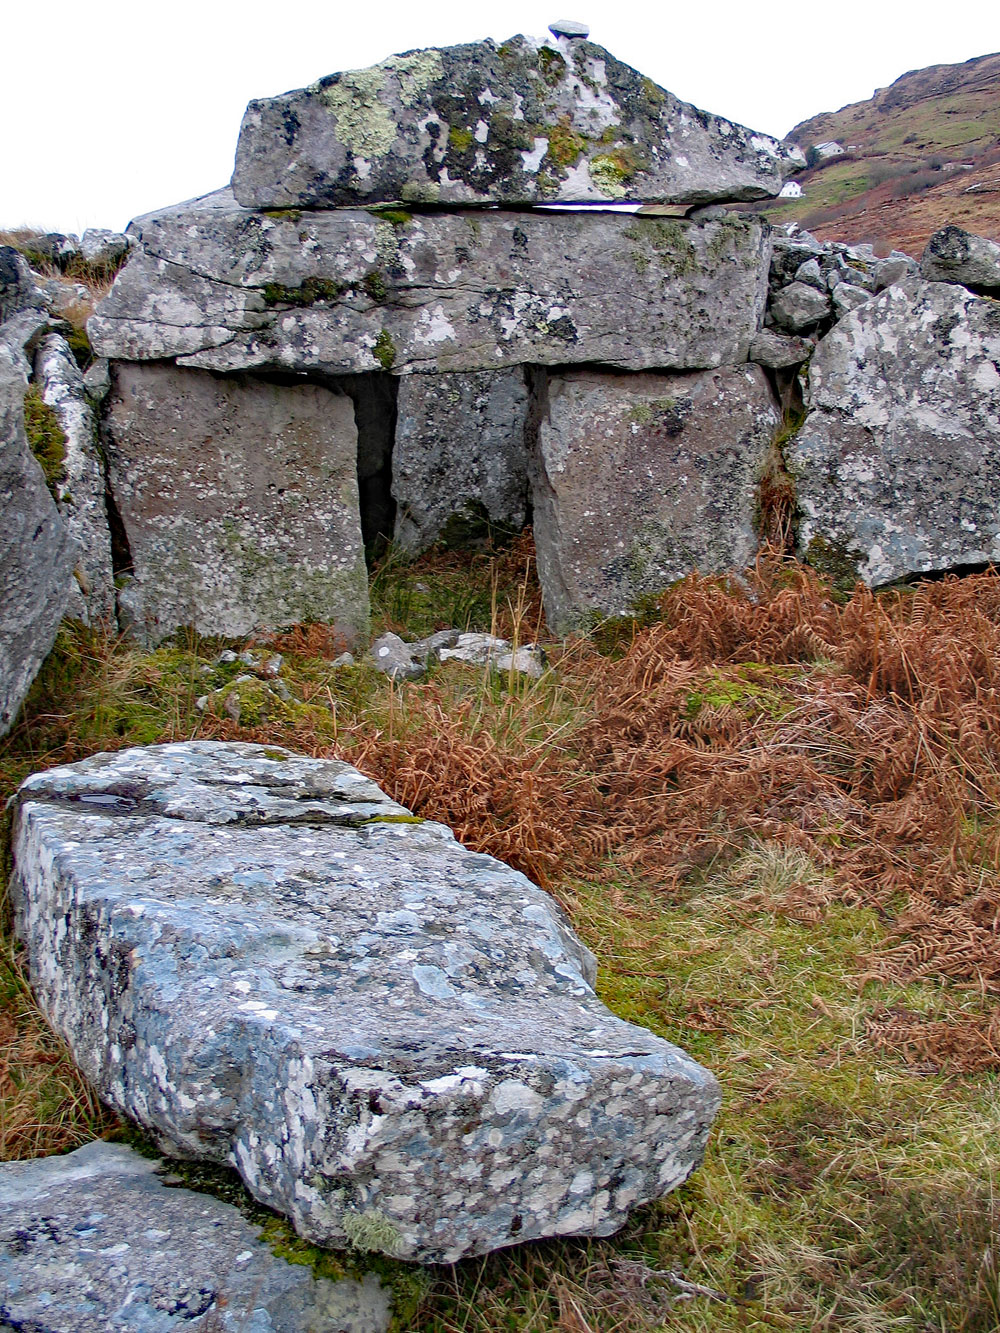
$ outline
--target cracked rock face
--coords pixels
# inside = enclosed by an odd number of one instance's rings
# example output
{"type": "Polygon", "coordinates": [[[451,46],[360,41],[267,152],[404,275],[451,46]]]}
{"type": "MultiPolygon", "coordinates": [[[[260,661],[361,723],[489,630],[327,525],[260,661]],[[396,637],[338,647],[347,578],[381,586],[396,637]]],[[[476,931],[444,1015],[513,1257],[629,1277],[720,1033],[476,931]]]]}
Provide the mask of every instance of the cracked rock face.
{"type": "Polygon", "coordinates": [[[667,1193],[697,1166],[720,1097],[714,1078],[677,1048],[611,1015],[593,994],[594,964],[550,897],[501,862],[465,851],[441,825],[413,821],[350,766],[247,745],[192,742],[104,755],[31,777],[17,796],[13,902],[37,1000],[103,1097],[184,1155],[234,1164],[256,1198],[288,1214],[301,1234],[323,1245],[352,1244],[422,1261],[449,1261],[546,1234],[610,1234],[635,1204],[667,1193]]]}
{"type": "Polygon", "coordinates": [[[36,1333],[191,1333],[313,1333],[322,1328],[351,1333],[383,1333],[389,1327],[389,1295],[375,1276],[335,1281],[314,1277],[309,1267],[276,1256],[259,1237],[261,1230],[230,1204],[204,1193],[166,1185],[167,1164],[141,1156],[126,1145],[96,1141],[63,1156],[0,1164],[0,1328],[36,1333]]]}
{"type": "Polygon", "coordinates": [[[440,205],[615,201],[702,203],[770,198],[779,192],[784,175],[804,165],[800,150],[685,104],[592,42],[560,38],[542,43],[519,36],[499,45],[492,41],[404,53],[365,70],[332,74],[307,88],[250,103],[241,126],[233,184],[237,200],[252,208],[327,208],[398,200],[440,205]]]}
{"type": "Polygon", "coordinates": [[[359,513],[356,427],[350,398],[318,385],[279,384],[250,377],[221,378],[164,364],[116,364],[105,410],[104,430],[111,483],[126,532],[135,575],[122,597],[135,638],[154,644],[180,626],[192,626],[202,633],[236,637],[309,619],[335,625],[349,643],[367,630],[368,594],[359,513]]]}
{"type": "Polygon", "coordinates": [[[598,362],[627,369],[662,368],[693,369],[744,361],[764,310],[771,241],[760,223],[737,214],[700,224],[677,219],[615,214],[507,213],[392,215],[392,220],[363,211],[256,213],[238,206],[227,190],[133,222],[141,241],[87,327],[98,355],[130,360],[176,358],[180,364],[219,371],[269,370],[329,373],[496,370],[522,363],[550,365],[598,362]]]}
{"type": "Polygon", "coordinates": [[[786,446],[787,463],[795,478],[801,515],[800,544],[803,556],[823,568],[835,563],[871,584],[885,583],[903,576],[1000,560],[1000,456],[994,443],[1000,436],[1000,305],[954,285],[905,278],[842,319],[818,344],[809,367],[808,416],[801,430],[786,446]]]}
{"type": "Polygon", "coordinates": [[[551,377],[547,412],[541,422],[534,490],[534,522],[539,571],[548,623],[559,633],[603,617],[627,614],[644,595],[656,593],[695,568],[704,574],[742,568],[752,561],[756,546],[753,517],[757,481],[779,416],[764,374],[756,365],[688,375],[615,375],[584,371],[551,377]]]}

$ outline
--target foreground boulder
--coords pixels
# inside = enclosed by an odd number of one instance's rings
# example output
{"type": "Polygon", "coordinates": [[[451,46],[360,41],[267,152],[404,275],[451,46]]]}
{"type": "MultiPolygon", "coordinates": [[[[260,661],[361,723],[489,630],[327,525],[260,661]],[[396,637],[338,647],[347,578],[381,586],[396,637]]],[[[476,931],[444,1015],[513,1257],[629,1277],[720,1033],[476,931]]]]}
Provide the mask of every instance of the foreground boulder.
{"type": "Polygon", "coordinates": [[[201,633],[235,637],[309,620],[333,624],[349,643],[367,630],[368,596],[358,501],[357,436],[351,399],[320,385],[287,385],[247,377],[219,378],[169,365],[117,364],[105,410],[105,439],[111,483],[130,548],[135,576],[120,598],[134,637],[152,645],[180,626],[191,626],[201,633]]]}
{"type": "Polygon", "coordinates": [[[486,212],[379,216],[362,211],[255,213],[237,206],[228,190],[139,219],[132,226],[141,241],[87,326],[98,355],[137,360],[176,358],[182,364],[219,371],[271,370],[328,373],[495,370],[520,363],[551,365],[596,362],[627,368],[700,368],[744,360],[763,313],[771,244],[760,222],[735,215],[704,223],[623,214],[486,212]]]}
{"type": "Polygon", "coordinates": [[[753,524],[756,487],[778,420],[778,410],[763,373],[756,365],[688,375],[619,375],[580,371],[550,378],[547,410],[541,422],[534,492],[535,540],[547,622],[558,633],[633,610],[637,603],[697,567],[703,574],[742,568],[752,561],[757,544],[753,524]]]}
{"type": "Polygon", "coordinates": [[[19,340],[5,335],[16,320],[0,327],[0,736],[6,734],[42,661],[51,648],[68,599],[77,550],[46,484],[42,469],[30,451],[25,430],[25,395],[28,387],[27,362],[19,340]]]}
{"type": "Polygon", "coordinates": [[[818,567],[851,583],[856,576],[874,585],[913,575],[1000,560],[1000,305],[957,286],[905,278],[845,317],[819,342],[809,366],[808,416],[801,430],[786,446],[788,465],[795,479],[801,518],[799,534],[802,554],[818,567]]]}
{"type": "Polygon", "coordinates": [[[386,60],[369,69],[332,74],[307,88],[249,104],[240,133],[233,184],[238,201],[253,208],[324,208],[399,200],[441,205],[595,202],[621,199],[695,204],[721,200],[751,200],[777,195],[785,173],[805,163],[799,150],[687,105],[590,41],[565,38],[543,43],[517,36],[499,46],[490,40],[448,48],[413,51],[386,60]]]}
{"type": "Polygon", "coordinates": [[[256,1198],[289,1214],[300,1233],[324,1245],[352,1244],[410,1259],[448,1261],[542,1235],[612,1233],[635,1204],[665,1194],[697,1166],[720,1097],[714,1078],[672,1045],[612,1016],[593,994],[594,962],[548,896],[501,862],[464,850],[443,826],[415,820],[349,765],[248,745],[192,742],[102,755],[29,778],[17,799],[12,897],[37,999],[103,1097],[181,1154],[235,1165],[256,1198]]]}
{"type": "Polygon", "coordinates": [[[957,226],[949,225],[934,233],[929,239],[920,262],[921,276],[930,281],[941,281],[960,284],[978,292],[994,295],[1000,292],[1000,244],[967,232],[957,226]]]}
{"type": "Polygon", "coordinates": [[[390,1324],[389,1294],[374,1276],[336,1281],[315,1277],[309,1267],[276,1256],[260,1238],[260,1227],[247,1220],[236,1207],[210,1195],[165,1184],[165,1164],[139,1155],[127,1146],[97,1141],[66,1155],[0,1165],[0,1328],[33,1333],[180,1333],[320,1333],[384,1333],[390,1324]]]}

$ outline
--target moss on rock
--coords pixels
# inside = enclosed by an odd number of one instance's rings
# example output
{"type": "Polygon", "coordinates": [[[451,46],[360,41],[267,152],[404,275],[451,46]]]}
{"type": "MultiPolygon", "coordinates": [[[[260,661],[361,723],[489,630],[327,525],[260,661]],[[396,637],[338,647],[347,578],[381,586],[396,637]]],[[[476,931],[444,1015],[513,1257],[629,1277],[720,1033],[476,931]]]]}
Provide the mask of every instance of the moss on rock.
{"type": "Polygon", "coordinates": [[[67,438],[60,425],[58,417],[53,408],[45,402],[37,386],[32,385],[27,391],[24,401],[25,430],[29,447],[40,465],[47,485],[54,498],[59,499],[59,486],[66,476],[65,464],[67,438]]]}

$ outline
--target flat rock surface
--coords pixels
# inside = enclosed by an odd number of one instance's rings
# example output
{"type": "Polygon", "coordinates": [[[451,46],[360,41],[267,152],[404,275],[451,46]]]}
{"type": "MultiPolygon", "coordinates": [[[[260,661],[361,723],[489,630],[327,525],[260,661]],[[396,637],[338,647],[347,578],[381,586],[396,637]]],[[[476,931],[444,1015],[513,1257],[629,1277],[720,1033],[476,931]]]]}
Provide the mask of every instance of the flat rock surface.
{"type": "Polygon", "coordinates": [[[233,184],[237,199],[251,208],[331,207],[394,200],[451,205],[614,201],[705,203],[715,200],[750,200],[777,195],[785,173],[805,164],[799,150],[683,103],[593,42],[562,39],[541,42],[517,36],[499,46],[492,40],[396,55],[369,69],[333,74],[304,89],[249,103],[241,128],[233,184]]]}
{"type": "Polygon", "coordinates": [[[622,1225],[630,1207],[671,1190],[698,1164],[719,1096],[714,1078],[677,1048],[611,1015],[593,994],[594,962],[549,896],[500,861],[464,850],[440,824],[414,822],[350,766],[249,745],[191,742],[104,755],[28,778],[17,799],[13,902],[37,1000],[103,1097],[185,1155],[234,1164],[255,1197],[289,1215],[300,1233],[322,1244],[352,1245],[425,1261],[448,1261],[547,1234],[608,1234],[622,1225]]]}
{"type": "Polygon", "coordinates": [[[4,332],[18,322],[16,316],[10,325],[0,325],[0,736],[6,734],[43,660],[51,648],[68,599],[71,575],[77,551],[45,482],[41,468],[29,449],[24,425],[24,396],[28,386],[25,360],[18,337],[9,341],[4,332]]]}
{"type": "Polygon", "coordinates": [[[542,417],[534,489],[534,523],[539,571],[548,623],[559,633],[601,617],[627,614],[644,595],[655,594],[695,568],[705,573],[744,568],[756,551],[753,517],[757,480],[779,416],[763,372],[755,365],[684,376],[616,375],[583,370],[550,379],[547,413],[542,417]]]}
{"type": "Polygon", "coordinates": [[[389,1295],[375,1276],[335,1281],[314,1277],[310,1268],[276,1256],[260,1238],[260,1230],[232,1205],[210,1195],[164,1184],[170,1167],[122,1145],[98,1141],[63,1156],[0,1164],[0,1329],[28,1333],[306,1333],[382,1333],[389,1327],[389,1295]]]}
{"type": "Polygon", "coordinates": [[[134,563],[134,578],[121,597],[134,637],[153,644],[180,626],[191,626],[201,633],[237,637],[310,619],[334,625],[349,644],[368,629],[368,592],[359,513],[356,427],[351,399],[319,385],[278,384],[249,377],[221,378],[168,365],[117,363],[105,408],[104,433],[111,483],[134,563]]]}
{"type": "Polygon", "coordinates": [[[908,575],[996,561],[1000,553],[1000,305],[957,286],[905,278],[842,319],[819,343],[809,365],[809,414],[800,432],[785,446],[788,463],[797,483],[801,552],[819,566],[880,584],[908,575]]]}
{"type": "Polygon", "coordinates": [[[97,354],[120,359],[178,359],[184,364],[222,371],[265,369],[328,373],[493,370],[523,362],[551,365],[598,362],[627,368],[699,368],[744,361],[763,312],[771,239],[757,221],[734,214],[707,223],[610,213],[372,214],[362,210],[260,213],[240,208],[227,190],[133,222],[141,242],[87,326],[97,354]]]}

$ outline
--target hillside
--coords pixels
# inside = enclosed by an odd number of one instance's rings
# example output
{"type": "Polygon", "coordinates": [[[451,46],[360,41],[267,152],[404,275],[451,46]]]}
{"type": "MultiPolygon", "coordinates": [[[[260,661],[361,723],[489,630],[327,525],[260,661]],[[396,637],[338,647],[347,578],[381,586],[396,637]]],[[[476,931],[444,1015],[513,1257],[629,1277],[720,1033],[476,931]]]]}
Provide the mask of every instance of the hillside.
{"type": "Polygon", "coordinates": [[[1000,239],[1000,52],[955,65],[940,65],[904,74],[888,87],[877,90],[871,99],[816,116],[795,126],[786,138],[805,150],[832,141],[843,148],[842,155],[821,159],[796,178],[804,191],[802,197],[767,207],[766,214],[774,222],[797,221],[821,238],[872,243],[881,248],[897,247],[918,255],[932,231],[950,222],[994,239],[1000,239]]]}

